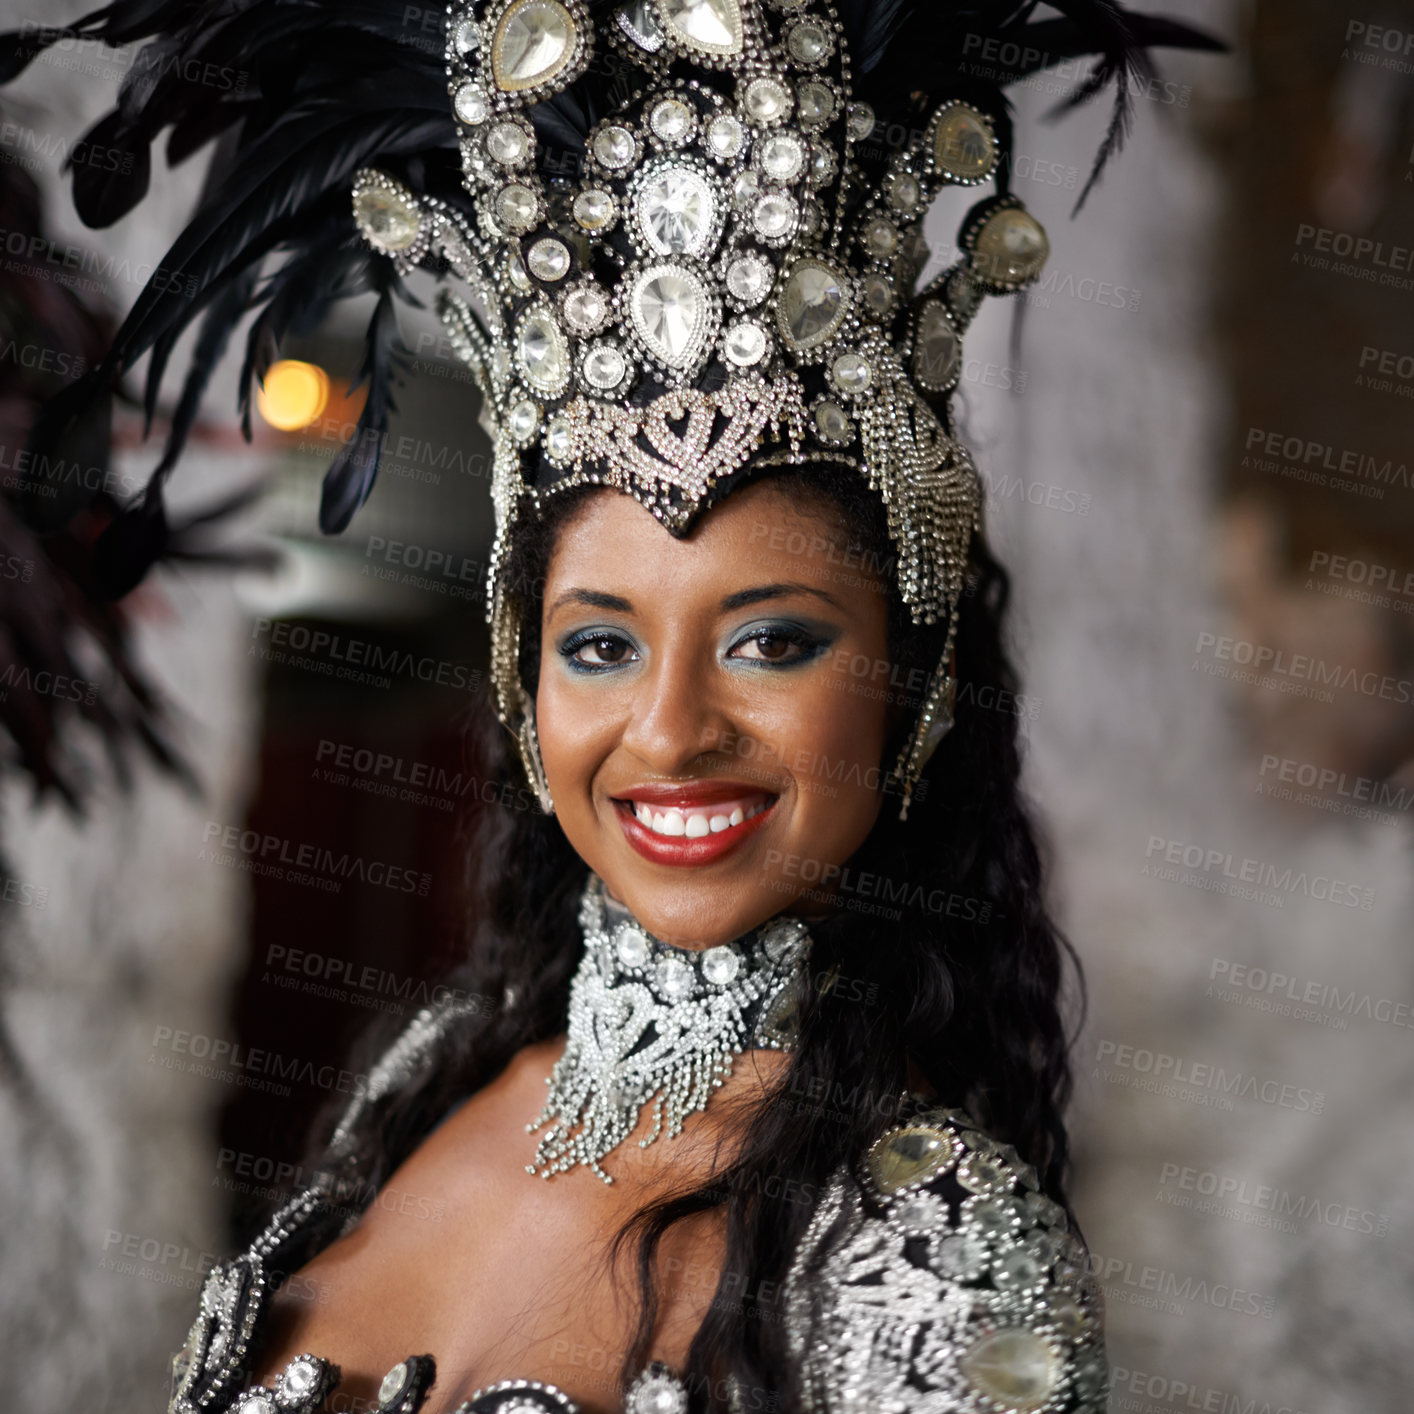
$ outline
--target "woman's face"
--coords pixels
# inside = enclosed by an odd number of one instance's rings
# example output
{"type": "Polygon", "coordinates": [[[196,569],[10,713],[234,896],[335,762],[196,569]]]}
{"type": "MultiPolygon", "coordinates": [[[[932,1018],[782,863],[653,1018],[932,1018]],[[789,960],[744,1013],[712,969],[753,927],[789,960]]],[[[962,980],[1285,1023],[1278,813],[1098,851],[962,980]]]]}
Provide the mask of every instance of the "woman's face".
{"type": "Polygon", "coordinates": [[[676,539],[635,499],[614,489],[596,491],[558,539],[545,584],[537,723],[545,771],[560,823],[575,850],[651,933],[678,946],[710,946],[733,939],[784,910],[819,913],[839,869],[861,845],[877,817],[887,725],[887,613],[884,581],[848,554],[833,515],[798,511],[787,494],[765,480],[737,490],[705,515],[686,539],[676,539]]]}

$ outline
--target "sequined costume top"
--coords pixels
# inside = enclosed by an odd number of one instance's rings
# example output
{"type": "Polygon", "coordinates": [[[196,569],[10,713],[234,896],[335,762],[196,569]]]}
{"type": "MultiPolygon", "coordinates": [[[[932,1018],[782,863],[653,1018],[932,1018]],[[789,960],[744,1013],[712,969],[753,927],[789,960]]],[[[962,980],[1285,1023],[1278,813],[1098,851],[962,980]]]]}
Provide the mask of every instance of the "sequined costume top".
{"type": "MultiPolygon", "coordinates": [[[[1034,1169],[977,1129],[962,1110],[937,1107],[914,1095],[897,1123],[825,1186],[781,1290],[781,1313],[809,1409],[817,1414],[1101,1414],[1109,1379],[1103,1344],[1101,1298],[1084,1250],[1063,1209],[1040,1192],[1034,1169]]],[[[358,1222],[362,1213],[337,1204],[322,1179],[288,1200],[247,1250],[211,1270],[186,1344],[174,1358],[170,1414],[314,1414],[339,1380],[338,1368],[315,1353],[298,1355],[267,1388],[248,1384],[270,1301],[280,1280],[358,1222]]],[[[457,1015],[454,1005],[421,1011],[381,1061],[344,1120],[436,1058],[438,1039],[457,1015]]],[[[454,1414],[578,1414],[579,1406],[555,1385],[515,1378],[480,1389],[454,1414]]],[[[435,1373],[434,1356],[411,1355],[384,1376],[374,1414],[414,1414],[426,1404],[435,1373]]],[[[654,1361],[626,1391],[625,1414],[685,1414],[688,1388],[678,1373],[654,1361]]]]}

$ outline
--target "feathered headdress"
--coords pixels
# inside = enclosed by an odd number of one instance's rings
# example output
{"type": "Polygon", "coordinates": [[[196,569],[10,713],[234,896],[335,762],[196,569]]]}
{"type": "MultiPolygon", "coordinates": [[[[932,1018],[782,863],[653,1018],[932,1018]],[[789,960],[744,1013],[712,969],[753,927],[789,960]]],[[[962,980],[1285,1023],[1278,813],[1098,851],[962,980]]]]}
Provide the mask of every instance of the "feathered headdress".
{"type": "Polygon", "coordinates": [[[482,386],[494,434],[497,537],[487,590],[499,708],[544,799],[531,701],[518,678],[519,597],[499,576],[516,525],[564,487],[598,481],[634,495],[679,536],[746,471],[771,460],[853,466],[887,505],[900,593],[917,623],[949,623],[948,644],[895,771],[906,799],[949,718],[951,636],[979,505],[979,484],[948,412],[961,367],[960,339],[983,296],[1019,290],[1039,275],[1048,247],[1044,231],[1010,192],[1008,83],[1077,56],[1096,56],[1071,105],[1113,88],[1113,120],[1081,199],[1126,131],[1132,81],[1149,76],[1148,45],[1218,48],[1205,34],[1101,0],[1054,0],[1055,17],[1036,20],[1037,0],[616,0],[472,0],[435,13],[395,0],[123,0],[64,29],[0,36],[0,81],[61,37],[145,44],[113,110],[88,137],[132,158],[126,175],[76,168],[74,200],[89,225],[109,225],[145,195],[152,145],[165,129],[172,163],[217,138],[222,143],[196,213],[131,311],[102,364],[56,399],[38,435],[52,444],[144,352],[149,421],[176,338],[197,319],[201,330],[162,460],[145,492],[107,532],[112,591],[133,585],[164,549],[162,490],[234,324],[253,307],[240,391],[242,413],[285,336],[311,329],[339,298],[376,291],[362,372],[369,389],[357,433],[325,474],[320,526],[341,531],[372,490],[400,363],[393,304],[418,265],[443,278],[438,314],[482,386]],[[945,185],[992,185],[964,222],[959,262],[920,292],[923,216],[945,185]]]}

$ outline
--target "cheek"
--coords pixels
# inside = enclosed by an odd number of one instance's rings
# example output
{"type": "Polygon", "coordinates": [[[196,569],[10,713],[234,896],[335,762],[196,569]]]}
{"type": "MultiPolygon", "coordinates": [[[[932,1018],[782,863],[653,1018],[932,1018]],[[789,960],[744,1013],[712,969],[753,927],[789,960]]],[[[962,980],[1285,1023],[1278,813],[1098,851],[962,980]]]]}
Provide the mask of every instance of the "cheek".
{"type": "Polygon", "coordinates": [[[542,660],[539,685],[536,697],[536,726],[544,765],[554,795],[553,780],[581,783],[591,777],[605,750],[605,741],[614,734],[613,717],[603,710],[605,703],[594,700],[607,695],[585,691],[580,685],[566,681],[563,666],[558,662],[542,660]]]}

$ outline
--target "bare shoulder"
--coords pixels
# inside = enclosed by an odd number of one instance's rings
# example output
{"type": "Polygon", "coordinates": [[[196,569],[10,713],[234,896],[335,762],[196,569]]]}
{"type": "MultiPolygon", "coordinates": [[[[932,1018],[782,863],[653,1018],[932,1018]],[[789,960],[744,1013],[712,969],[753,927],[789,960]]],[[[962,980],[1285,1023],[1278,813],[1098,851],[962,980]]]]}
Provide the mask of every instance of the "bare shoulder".
{"type": "Polygon", "coordinates": [[[961,1409],[1033,1411],[1037,1414],[1085,1414],[1105,1408],[1108,1374],[1104,1351],[1102,1299],[1083,1243],[1063,1207],[1041,1192],[1036,1173],[1010,1146],[990,1138],[962,1110],[925,1107],[881,1136],[855,1164],[837,1173],[812,1221],[787,1281],[788,1323],[815,1406],[822,1411],[854,1409],[861,1399],[901,1412],[961,1409]]]}

